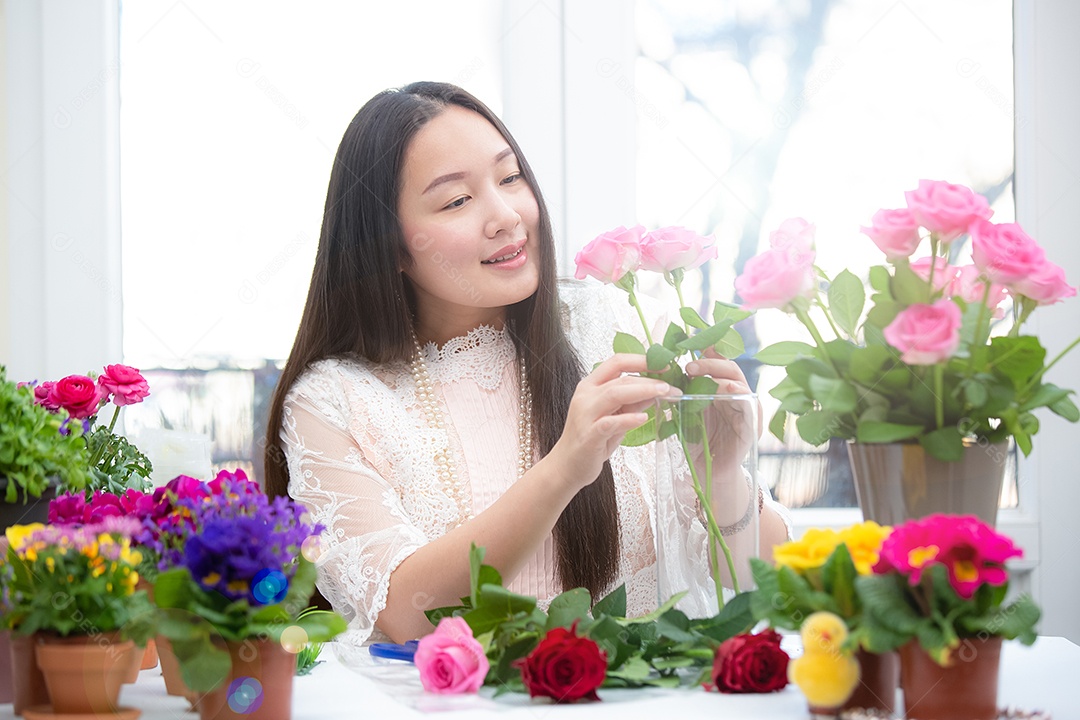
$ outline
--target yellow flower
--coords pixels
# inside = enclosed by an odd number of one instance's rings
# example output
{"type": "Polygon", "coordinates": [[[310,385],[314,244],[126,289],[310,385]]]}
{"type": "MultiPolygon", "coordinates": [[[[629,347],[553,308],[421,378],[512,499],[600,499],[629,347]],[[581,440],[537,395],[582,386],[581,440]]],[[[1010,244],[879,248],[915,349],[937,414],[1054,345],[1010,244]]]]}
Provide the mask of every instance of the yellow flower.
{"type": "Polygon", "coordinates": [[[841,530],[839,534],[840,540],[846,544],[859,575],[867,575],[871,573],[873,566],[877,564],[881,546],[884,540],[891,532],[892,528],[888,526],[881,526],[873,521],[867,521],[841,530]]]}
{"type": "Polygon", "coordinates": [[[228,583],[227,587],[229,591],[235,594],[242,594],[248,592],[248,586],[247,582],[240,580],[235,580],[228,583]]]}
{"type": "Polygon", "coordinates": [[[81,554],[88,558],[92,559],[98,557],[99,553],[99,545],[97,541],[84,546],[80,549],[81,554]]]}
{"type": "Polygon", "coordinates": [[[203,584],[207,586],[212,586],[217,584],[221,579],[221,574],[214,572],[212,572],[203,578],[203,584]]]}
{"type": "Polygon", "coordinates": [[[132,566],[138,565],[142,560],[142,555],[140,551],[131,549],[129,542],[125,539],[123,543],[120,555],[120,559],[125,563],[132,566]]]}
{"type": "Polygon", "coordinates": [[[21,552],[29,536],[46,526],[41,523],[34,523],[26,525],[17,525],[8,527],[5,533],[10,547],[21,555],[21,552]]]}
{"type": "Polygon", "coordinates": [[[811,528],[807,530],[803,537],[797,541],[790,541],[775,547],[773,555],[777,567],[788,567],[797,572],[817,568],[822,566],[841,541],[840,534],[830,529],[811,528]]]}

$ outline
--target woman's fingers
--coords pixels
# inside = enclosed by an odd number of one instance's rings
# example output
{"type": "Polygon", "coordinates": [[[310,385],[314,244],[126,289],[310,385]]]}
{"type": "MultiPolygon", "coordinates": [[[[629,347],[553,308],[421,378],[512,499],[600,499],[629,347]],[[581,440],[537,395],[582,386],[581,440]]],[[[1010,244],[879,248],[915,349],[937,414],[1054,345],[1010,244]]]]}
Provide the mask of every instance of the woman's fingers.
{"type": "Polygon", "coordinates": [[[645,355],[626,353],[620,353],[614,355],[600,364],[584,379],[597,384],[601,384],[617,378],[626,373],[639,373],[648,371],[645,355]]]}

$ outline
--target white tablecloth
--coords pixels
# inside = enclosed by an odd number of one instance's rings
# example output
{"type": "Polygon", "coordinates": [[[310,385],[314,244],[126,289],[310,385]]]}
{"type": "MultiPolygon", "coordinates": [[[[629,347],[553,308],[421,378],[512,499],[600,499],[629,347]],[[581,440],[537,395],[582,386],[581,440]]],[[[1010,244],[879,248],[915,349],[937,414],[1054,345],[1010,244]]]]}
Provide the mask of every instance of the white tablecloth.
{"type": "MultiPolygon", "coordinates": [[[[485,688],[480,695],[447,697],[424,693],[413,665],[392,661],[377,661],[359,670],[338,663],[329,644],[323,652],[324,661],[310,675],[294,679],[293,720],[359,719],[384,720],[421,717],[438,718],[489,717],[504,720],[525,720],[585,718],[592,720],[655,720],[659,718],[681,718],[777,720],[804,720],[808,715],[803,697],[794,685],[770,695],[724,695],[697,689],[600,690],[602,702],[557,706],[531,700],[524,694],[508,694],[492,699],[485,688]]],[[[1004,645],[998,705],[1051,711],[1055,720],[1080,720],[1080,647],[1060,637],[1041,637],[1031,648],[1012,642],[1004,645]]],[[[143,709],[143,720],[193,720],[185,699],[167,696],[159,669],[143,670],[137,684],[123,687],[120,704],[143,709]]],[[[12,718],[11,704],[0,706],[0,718],[12,718]]]]}

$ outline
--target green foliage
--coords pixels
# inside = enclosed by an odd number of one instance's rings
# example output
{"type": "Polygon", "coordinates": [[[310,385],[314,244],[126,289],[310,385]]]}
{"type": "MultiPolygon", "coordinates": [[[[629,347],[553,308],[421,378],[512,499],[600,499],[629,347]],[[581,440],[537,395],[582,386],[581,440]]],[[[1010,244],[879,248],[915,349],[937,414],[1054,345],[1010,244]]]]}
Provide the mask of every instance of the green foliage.
{"type": "Polygon", "coordinates": [[[1008,605],[1003,604],[1008,586],[981,585],[970,600],[963,599],[952,589],[946,569],[942,564],[929,566],[918,585],[912,588],[901,574],[874,575],[859,577],[855,583],[857,594],[864,607],[864,622],[860,630],[862,643],[874,652],[887,652],[915,639],[941,666],[950,664],[953,653],[965,639],[999,636],[1009,640],[1018,639],[1028,646],[1036,640],[1035,627],[1041,613],[1029,595],[1022,595],[1008,605]]]}
{"type": "Polygon", "coordinates": [[[124,437],[113,433],[106,427],[99,426],[86,436],[86,443],[91,459],[97,459],[90,469],[91,479],[88,485],[88,491],[100,491],[121,495],[129,488],[147,492],[150,488],[149,477],[152,471],[152,464],[148,458],[124,437]]]}
{"type": "Polygon", "coordinates": [[[82,425],[76,422],[69,424],[69,434],[61,434],[60,430],[66,418],[66,413],[54,414],[34,402],[33,388],[26,386],[19,388],[16,383],[7,380],[5,367],[0,364],[0,477],[6,478],[6,491],[3,501],[10,503],[40,497],[52,478],[59,478],[61,483],[60,492],[82,489],[90,479],[88,469],[89,457],[85,443],[81,437],[82,425]]]}
{"type": "Polygon", "coordinates": [[[271,605],[252,605],[247,599],[231,600],[219,593],[205,590],[194,581],[186,567],[173,568],[160,573],[154,583],[154,601],[158,608],[158,632],[169,640],[177,657],[185,683],[193,690],[204,692],[213,689],[226,677],[230,666],[229,655],[220,641],[241,641],[254,638],[278,640],[287,628],[297,626],[304,630],[310,643],[319,643],[331,640],[346,629],[346,622],[334,612],[305,610],[314,589],[316,570],[311,562],[300,555],[296,571],[281,602],[271,605]]]}
{"type": "Polygon", "coordinates": [[[751,593],[743,593],[730,600],[716,616],[692,620],[674,607],[682,595],[677,595],[649,615],[626,619],[626,591],[622,585],[594,604],[588,591],[579,587],[556,596],[545,613],[532,597],[514,594],[503,588],[498,571],[483,564],[484,549],[473,546],[470,554],[471,592],[460,605],[427,611],[427,618],[435,625],[442,617],[461,616],[469,625],[474,635],[484,647],[491,666],[484,683],[498,687],[497,693],[525,690],[516,661],[527,656],[552,628],[576,626],[577,634],[593,639],[606,654],[608,666],[604,687],[672,687],[698,684],[709,674],[717,646],[725,640],[750,629],[754,621],[751,611],[751,593]]]}
{"type": "Polygon", "coordinates": [[[783,341],[762,349],[755,357],[765,364],[786,366],[788,376],[770,393],[782,403],[769,428],[781,441],[792,426],[784,420],[789,413],[798,417],[794,425],[805,442],[819,446],[834,437],[870,443],[919,442],[931,456],[947,461],[960,459],[967,440],[995,443],[1012,437],[1024,454],[1030,454],[1039,423],[1033,412],[1044,407],[1072,422],[1080,421],[1080,411],[1071,397],[1074,392],[1043,381],[1044,375],[1056,359],[1047,362],[1047,353],[1037,337],[1019,334],[1030,308],[1018,303],[1009,335],[989,338],[991,313],[953,298],[963,313],[959,348],[953,357],[934,366],[907,365],[884,339],[884,330],[909,304],[933,302],[941,297],[903,261],[897,261],[891,274],[884,265],[870,268],[871,297],[867,310],[864,284],[848,270],[841,271],[830,283],[824,298],[819,295],[813,301],[839,337],[825,342],[805,307],[790,308],[810,330],[816,344],[783,341]]]}

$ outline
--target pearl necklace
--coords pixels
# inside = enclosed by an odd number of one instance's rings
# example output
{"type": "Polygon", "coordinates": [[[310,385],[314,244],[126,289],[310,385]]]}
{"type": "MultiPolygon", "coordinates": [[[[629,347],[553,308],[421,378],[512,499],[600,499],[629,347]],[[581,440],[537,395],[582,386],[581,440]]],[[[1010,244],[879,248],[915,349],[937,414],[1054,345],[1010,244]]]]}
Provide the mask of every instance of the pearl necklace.
{"type": "MultiPolygon", "coordinates": [[[[435,456],[436,472],[447,495],[453,501],[458,512],[458,518],[454,525],[460,525],[463,519],[472,519],[472,500],[470,492],[461,481],[450,454],[448,434],[447,443],[436,450],[435,456]]],[[[519,362],[519,394],[517,475],[519,480],[531,466],[533,461],[532,442],[532,395],[528,385],[525,362],[522,358],[519,362]]],[[[423,357],[423,351],[414,333],[413,338],[415,354],[411,362],[411,371],[416,387],[416,395],[430,427],[437,430],[445,430],[446,425],[438,404],[433,384],[423,357]]]]}

